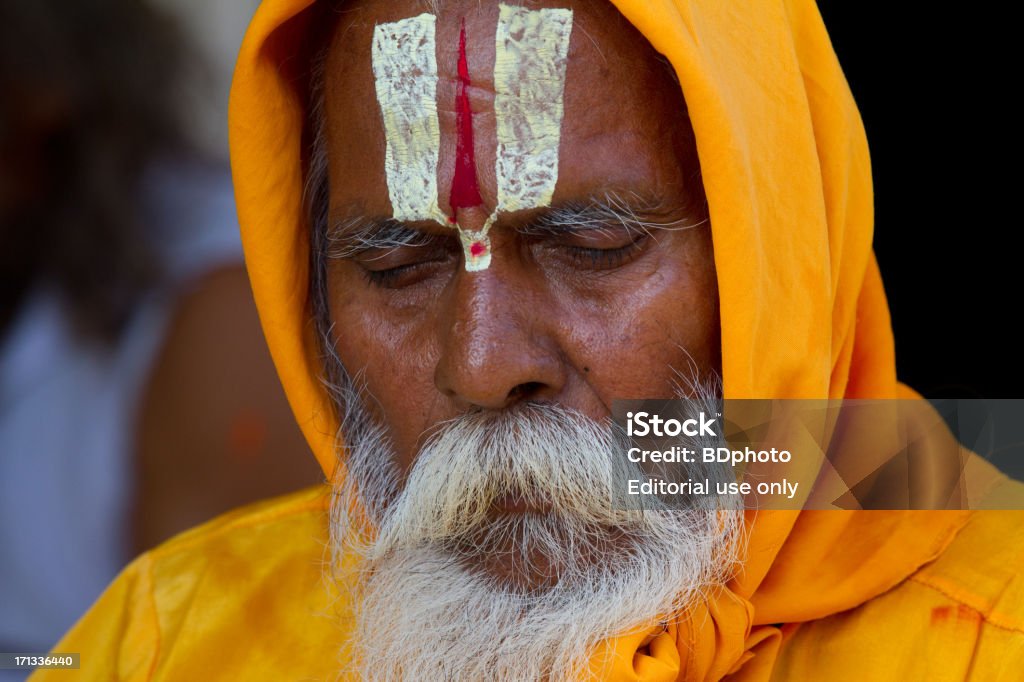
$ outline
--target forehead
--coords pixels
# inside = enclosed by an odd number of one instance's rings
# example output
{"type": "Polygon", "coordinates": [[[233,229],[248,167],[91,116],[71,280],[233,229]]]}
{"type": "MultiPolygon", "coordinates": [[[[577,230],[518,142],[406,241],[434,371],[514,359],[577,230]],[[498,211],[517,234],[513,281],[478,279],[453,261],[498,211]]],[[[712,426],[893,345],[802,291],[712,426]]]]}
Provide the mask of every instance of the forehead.
{"type": "MultiPolygon", "coordinates": [[[[472,84],[467,90],[477,127],[477,145],[483,149],[481,186],[486,200],[491,179],[487,155],[494,147],[493,80],[499,2],[486,0],[441,0],[435,3],[419,0],[356,0],[340,5],[324,61],[324,110],[332,180],[332,195],[338,192],[375,204],[384,175],[385,136],[375,89],[372,65],[374,30],[377,25],[403,20],[428,12],[436,15],[437,107],[440,118],[442,157],[453,143],[455,90],[458,77],[458,46],[461,26],[466,26],[468,66],[472,84]]],[[[608,1],[547,0],[522,4],[526,9],[565,8],[573,10],[573,25],[568,54],[564,98],[565,111],[561,129],[559,194],[571,192],[572,179],[600,170],[609,185],[641,176],[664,175],[664,168],[652,168],[654,153],[672,153],[673,145],[669,142],[685,112],[685,103],[668,66],[643,37],[608,1]]],[[[383,206],[365,206],[364,210],[383,210],[383,206]]]]}
{"type": "MultiPolygon", "coordinates": [[[[574,27],[569,52],[573,73],[571,78],[589,84],[603,84],[625,86],[632,90],[649,85],[662,85],[670,70],[641,34],[606,0],[542,0],[523,3],[493,0],[354,0],[340,4],[333,18],[336,27],[330,32],[326,69],[327,92],[345,90],[347,95],[374,95],[370,66],[374,28],[378,25],[398,21],[426,13],[437,16],[437,66],[441,78],[455,79],[457,71],[458,35],[464,21],[468,38],[470,70],[477,96],[484,98],[492,80],[495,50],[494,41],[500,4],[521,5],[527,9],[564,8],[572,10],[574,27]]],[[[620,99],[613,93],[593,93],[580,86],[571,93],[567,84],[566,100],[594,100],[593,95],[608,94],[600,100],[611,104],[620,99]]]]}

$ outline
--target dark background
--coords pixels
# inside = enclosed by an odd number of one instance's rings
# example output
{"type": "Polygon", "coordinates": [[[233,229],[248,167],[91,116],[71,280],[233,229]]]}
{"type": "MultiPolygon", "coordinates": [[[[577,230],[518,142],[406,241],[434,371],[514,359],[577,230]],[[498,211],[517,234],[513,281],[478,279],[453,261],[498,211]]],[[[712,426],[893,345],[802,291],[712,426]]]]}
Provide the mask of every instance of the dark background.
{"type": "Polygon", "coordinates": [[[1017,211],[1020,172],[1012,171],[1018,160],[1020,115],[1009,103],[1022,81],[1012,51],[1024,38],[1007,35],[1013,26],[984,2],[948,13],[932,5],[856,0],[819,0],[819,7],[862,115],[871,151],[875,191],[875,245],[892,312],[899,378],[929,397],[1023,397],[1020,335],[1014,330],[1021,315],[1021,233],[1024,223],[1017,211]]]}

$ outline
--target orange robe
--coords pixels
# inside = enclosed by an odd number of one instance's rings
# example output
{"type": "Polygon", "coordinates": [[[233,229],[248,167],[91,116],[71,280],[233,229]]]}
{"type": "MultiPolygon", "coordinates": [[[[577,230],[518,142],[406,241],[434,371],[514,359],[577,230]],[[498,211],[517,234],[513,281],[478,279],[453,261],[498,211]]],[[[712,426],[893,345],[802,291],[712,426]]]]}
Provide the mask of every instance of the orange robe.
{"type": "MultiPolygon", "coordinates": [[[[896,381],[892,333],[882,282],[871,247],[873,226],[870,160],[861,121],[813,0],[766,0],[754,3],[713,0],[612,0],[674,67],[688,104],[708,199],[721,304],[722,368],[726,398],[892,398],[909,395],[896,381]]],[[[749,546],[743,569],[729,584],[650,642],[647,631],[609,641],[593,657],[613,680],[1024,680],[1024,512],[775,512],[748,513],[749,546]]],[[[341,650],[347,611],[344,594],[331,594],[322,576],[326,539],[325,490],[314,490],[233,513],[177,538],[136,560],[55,650],[82,653],[82,671],[41,672],[36,679],[209,680],[333,679],[347,659],[341,650]]],[[[231,101],[231,150],[246,259],[267,340],[294,412],[325,472],[335,475],[334,422],[328,397],[318,380],[320,366],[307,309],[309,245],[302,204],[302,127],[305,116],[306,39],[317,18],[311,0],[265,0],[256,14],[240,54],[231,101]]],[[[1006,483],[1005,495],[1023,497],[1019,484],[1006,483]]]]}
{"type": "MultiPolygon", "coordinates": [[[[872,517],[892,514],[884,512],[819,511],[802,513],[776,512],[766,523],[763,536],[781,532],[795,521],[782,547],[753,545],[746,573],[710,605],[638,651],[645,632],[608,643],[616,664],[604,678],[619,681],[719,680],[950,681],[1018,682],[1024,675],[1024,512],[903,512],[897,528],[875,523],[872,517]],[[752,567],[771,566],[763,577],[750,575],[752,567]],[[928,563],[920,567],[901,563],[910,556],[928,563]]],[[[40,670],[32,680],[335,680],[344,661],[345,595],[334,594],[324,576],[328,489],[310,489],[234,512],[175,538],[132,563],[54,651],[81,653],[81,670],[40,670]]]]}

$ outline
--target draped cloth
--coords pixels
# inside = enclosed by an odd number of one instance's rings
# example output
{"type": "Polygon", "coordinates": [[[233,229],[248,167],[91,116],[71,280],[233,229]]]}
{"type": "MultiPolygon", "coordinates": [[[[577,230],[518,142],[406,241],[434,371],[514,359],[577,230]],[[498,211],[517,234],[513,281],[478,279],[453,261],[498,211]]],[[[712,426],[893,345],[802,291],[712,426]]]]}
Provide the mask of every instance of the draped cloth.
{"type": "MultiPolygon", "coordinates": [[[[722,368],[725,398],[893,398],[914,396],[897,382],[889,310],[872,247],[872,191],[868,150],[862,123],[813,0],[768,0],[751,4],[710,0],[612,0],[675,69],[688,106],[709,206],[721,311],[722,368]]],[[[593,654],[591,671],[615,681],[766,680],[784,670],[791,679],[857,679],[855,667],[830,666],[793,642],[819,643],[827,629],[808,627],[815,622],[860,623],[854,613],[874,614],[848,638],[833,658],[850,657],[887,673],[920,671],[923,660],[891,645],[901,634],[940,637],[940,629],[982,618],[989,630],[949,630],[928,659],[940,676],[978,664],[982,643],[1024,656],[1024,588],[1012,563],[1024,561],[1021,515],[1015,512],[915,511],[764,511],[746,514],[747,543],[737,575],[684,613],[666,615],[665,622],[606,641],[593,654]],[[886,660],[873,660],[864,651],[888,652],[886,660]],[[932,608],[932,622],[914,620],[932,608]]],[[[337,422],[319,378],[320,367],[309,307],[309,233],[302,208],[303,128],[308,109],[309,39],[318,19],[312,0],[264,0],[253,20],[239,56],[230,109],[231,156],[246,259],[265,334],[295,415],[328,478],[343,475],[334,450],[337,422]]],[[[275,578],[271,587],[243,565],[223,577],[224,543],[242,531],[222,521],[144,557],[65,641],[87,647],[90,629],[117,613],[136,646],[119,652],[121,668],[179,680],[199,660],[207,677],[225,661],[202,653],[214,643],[232,651],[230,641],[262,641],[269,622],[287,639],[295,626],[310,642],[320,626],[285,606],[305,581],[275,578]],[[153,623],[156,652],[144,655],[137,622],[153,623]],[[228,620],[232,590],[251,618],[228,620]],[[162,568],[169,577],[162,582],[151,577],[162,568]]],[[[254,565],[280,566],[305,541],[281,520],[308,509],[291,501],[242,519],[254,565]]],[[[262,679],[296,671],[275,665],[271,645],[256,665],[232,659],[231,671],[262,679]]]]}
{"type": "MultiPolygon", "coordinates": [[[[709,206],[720,297],[724,393],[727,398],[891,398],[908,395],[897,383],[889,312],[872,247],[873,213],[869,153],[860,117],[813,0],[781,0],[739,5],[715,0],[613,0],[618,8],[673,65],[688,105],[709,206]]],[[[749,546],[741,573],[724,588],[662,632],[640,631],[607,643],[595,656],[595,667],[621,680],[706,680],[733,674],[739,679],[766,680],[783,634],[772,624],[815,619],[854,607],[880,594],[938,555],[968,518],[967,512],[775,512],[748,513],[749,546]]],[[[313,19],[309,0],[264,0],[251,26],[237,66],[231,106],[231,149],[246,256],[264,328],[288,397],[325,472],[334,474],[336,428],[328,397],[317,380],[319,367],[307,303],[309,237],[301,207],[302,127],[307,112],[302,45],[313,19]]]]}

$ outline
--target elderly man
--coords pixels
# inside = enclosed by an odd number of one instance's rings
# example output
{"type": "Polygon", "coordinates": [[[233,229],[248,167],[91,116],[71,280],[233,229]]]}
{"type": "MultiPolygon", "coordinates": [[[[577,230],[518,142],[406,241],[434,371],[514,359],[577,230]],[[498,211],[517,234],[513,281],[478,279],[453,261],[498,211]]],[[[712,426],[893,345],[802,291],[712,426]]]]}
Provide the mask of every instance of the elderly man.
{"type": "Polygon", "coordinates": [[[613,400],[677,395],[800,398],[910,396],[896,383],[887,307],[871,248],[871,189],[864,131],[816,10],[809,0],[758,3],[541,0],[522,4],[472,0],[266,0],[254,19],[236,71],[232,110],[233,161],[248,264],[265,331],[293,409],[332,485],[224,516],[137,559],[57,650],[82,652],[83,671],[127,679],[299,679],[524,680],[1013,679],[1024,667],[1023,517],[1012,512],[736,512],[712,503],[670,513],[627,514],[611,505],[596,475],[617,454],[609,417],[613,400]]]}

